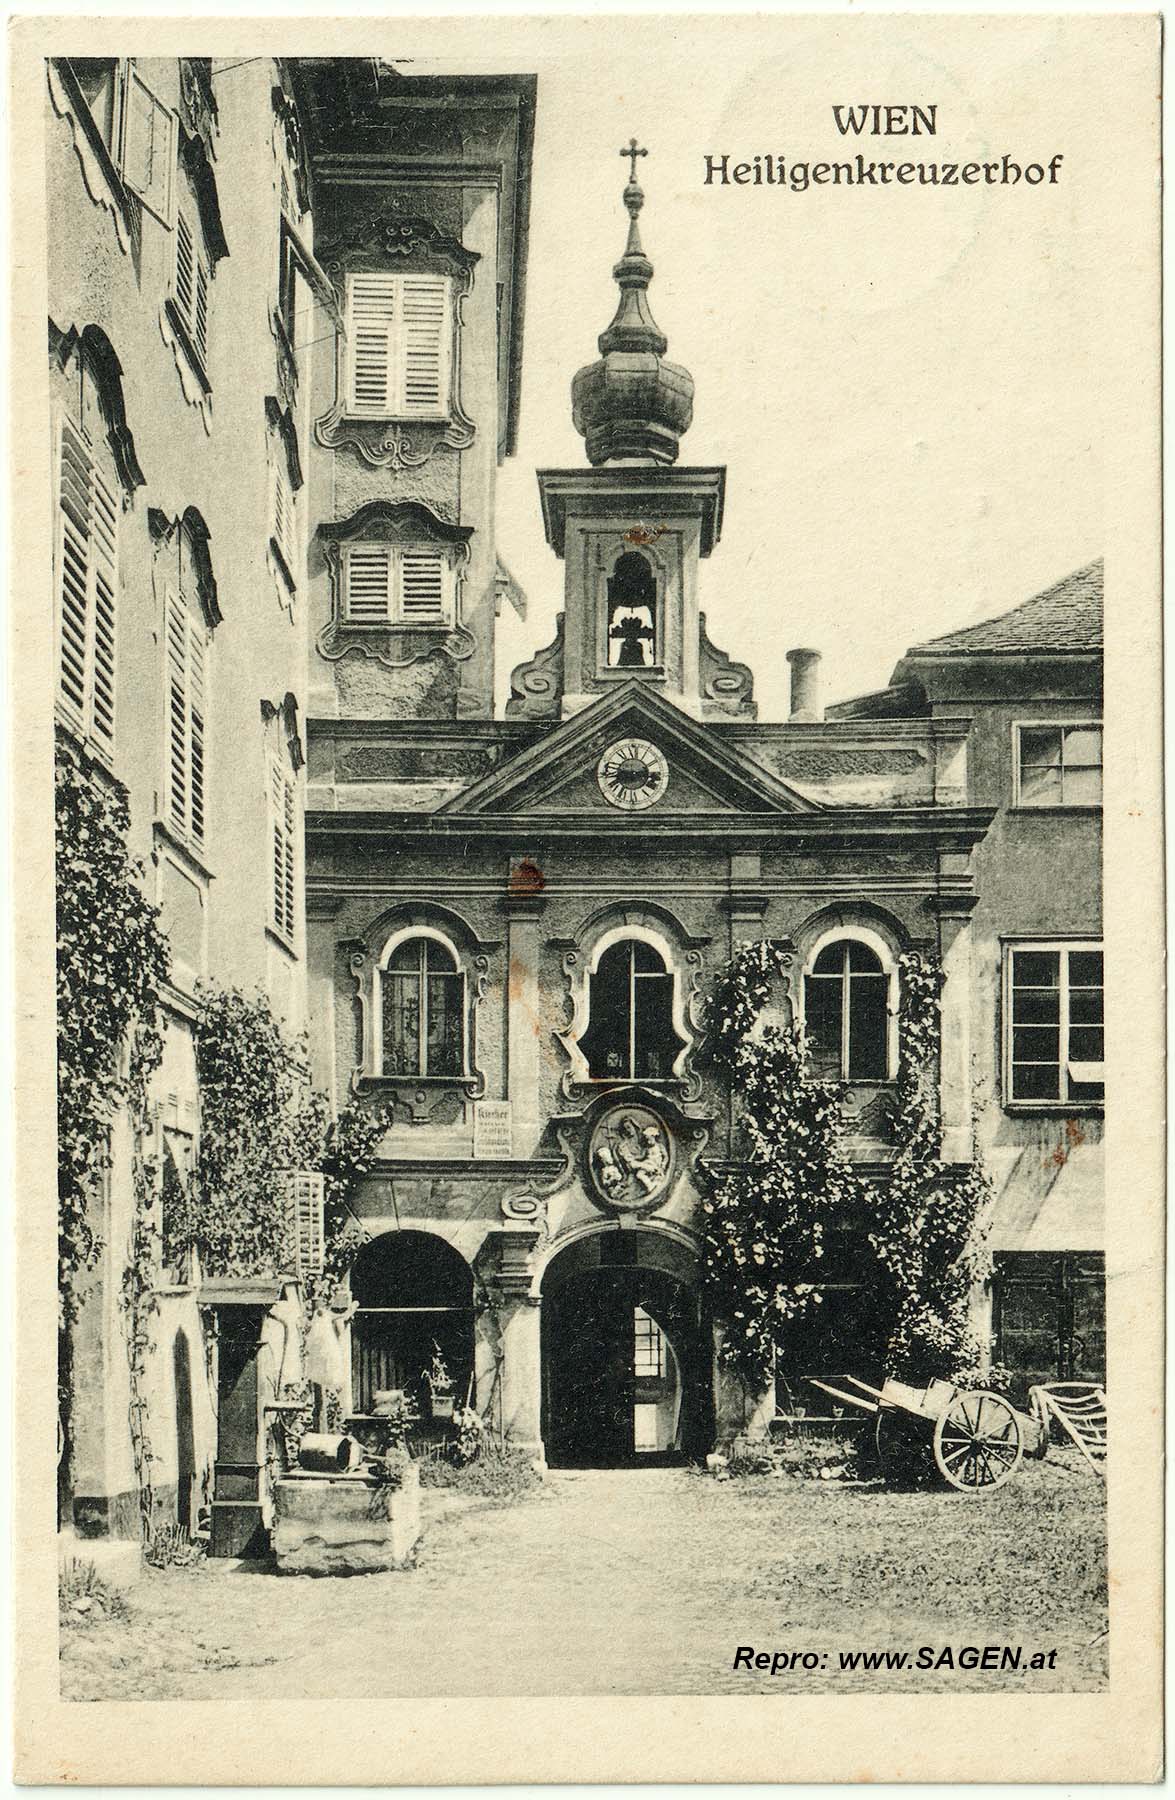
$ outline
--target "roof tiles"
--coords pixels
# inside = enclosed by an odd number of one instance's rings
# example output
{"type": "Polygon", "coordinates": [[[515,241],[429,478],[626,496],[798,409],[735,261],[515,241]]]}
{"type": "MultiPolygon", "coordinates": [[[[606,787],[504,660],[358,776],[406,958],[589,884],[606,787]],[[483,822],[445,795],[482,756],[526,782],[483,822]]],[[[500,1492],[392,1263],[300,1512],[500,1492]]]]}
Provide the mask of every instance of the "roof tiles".
{"type": "Polygon", "coordinates": [[[1104,563],[1100,559],[1072,573],[1019,606],[996,617],[911,647],[908,656],[982,654],[1099,652],[1103,643],[1103,607],[1104,563]]]}

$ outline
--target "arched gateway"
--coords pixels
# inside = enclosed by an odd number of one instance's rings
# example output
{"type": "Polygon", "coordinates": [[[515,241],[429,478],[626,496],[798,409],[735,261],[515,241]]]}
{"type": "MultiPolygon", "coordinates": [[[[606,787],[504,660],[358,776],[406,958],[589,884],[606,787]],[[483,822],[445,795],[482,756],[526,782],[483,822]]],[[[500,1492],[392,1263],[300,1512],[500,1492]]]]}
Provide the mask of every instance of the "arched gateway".
{"type": "Polygon", "coordinates": [[[657,1466],[705,1454],[712,1436],[709,1341],[702,1321],[696,1256],[676,1239],[654,1229],[607,1227],[573,1241],[551,1259],[542,1279],[542,1352],[543,1438],[548,1462],[555,1467],[657,1466]]]}

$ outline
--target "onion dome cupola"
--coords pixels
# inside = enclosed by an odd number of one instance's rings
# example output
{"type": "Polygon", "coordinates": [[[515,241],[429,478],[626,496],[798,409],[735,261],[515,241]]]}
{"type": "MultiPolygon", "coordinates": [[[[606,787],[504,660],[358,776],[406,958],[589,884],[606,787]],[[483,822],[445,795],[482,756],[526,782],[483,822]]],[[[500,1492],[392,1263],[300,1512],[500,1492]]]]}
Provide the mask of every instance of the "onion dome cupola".
{"type": "Polygon", "coordinates": [[[664,360],[668,343],[650,313],[647,291],[655,270],[642,248],[637,220],[645,199],[635,175],[637,156],[648,155],[634,140],[619,154],[630,159],[630,177],[622,195],[630,220],[626,250],[612,272],[621,292],[615,318],[598,339],[601,359],[580,369],[572,381],[573,423],[585,440],[588,459],[593,466],[622,463],[652,465],[672,464],[678,458],[679,440],[692,421],[694,382],[687,369],[664,360]]]}

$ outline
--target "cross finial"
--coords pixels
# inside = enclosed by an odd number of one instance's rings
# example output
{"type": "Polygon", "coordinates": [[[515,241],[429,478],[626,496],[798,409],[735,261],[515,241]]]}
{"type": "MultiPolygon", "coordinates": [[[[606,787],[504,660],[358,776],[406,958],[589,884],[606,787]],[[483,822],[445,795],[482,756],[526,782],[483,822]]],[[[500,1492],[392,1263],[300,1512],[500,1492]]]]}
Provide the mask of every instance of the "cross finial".
{"type": "Polygon", "coordinates": [[[638,147],[635,135],[630,141],[629,146],[620,150],[619,154],[630,159],[630,182],[635,183],[636,158],[649,155],[648,149],[638,147]]]}

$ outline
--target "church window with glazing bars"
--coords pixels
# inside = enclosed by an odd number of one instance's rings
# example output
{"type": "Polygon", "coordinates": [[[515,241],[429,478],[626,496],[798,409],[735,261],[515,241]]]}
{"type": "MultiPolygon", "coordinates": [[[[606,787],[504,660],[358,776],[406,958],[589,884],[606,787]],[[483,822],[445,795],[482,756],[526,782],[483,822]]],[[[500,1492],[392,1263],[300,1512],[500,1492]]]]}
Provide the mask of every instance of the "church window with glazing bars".
{"type": "Polygon", "coordinates": [[[890,978],[874,948],[856,939],[845,937],[826,944],[815,957],[803,983],[806,1038],[814,1070],[825,1078],[843,1081],[885,1081],[891,1076],[889,994],[890,978]]]}
{"type": "Polygon", "coordinates": [[[673,1067],[684,1046],[673,1024],[674,976],[656,948],[640,939],[624,938],[604,950],[589,981],[589,1023],[580,1046],[593,1080],[663,1080],[672,1077],[673,1067]]]}
{"type": "Polygon", "coordinates": [[[413,936],[395,946],[381,970],[382,1072],[385,1076],[456,1077],[465,1073],[465,978],[451,949],[434,936],[413,936]]]}

